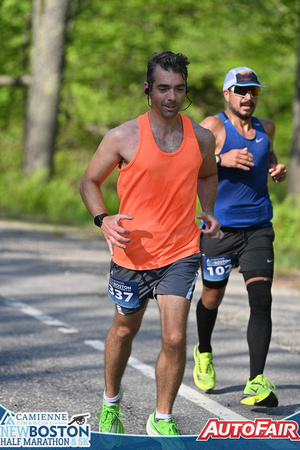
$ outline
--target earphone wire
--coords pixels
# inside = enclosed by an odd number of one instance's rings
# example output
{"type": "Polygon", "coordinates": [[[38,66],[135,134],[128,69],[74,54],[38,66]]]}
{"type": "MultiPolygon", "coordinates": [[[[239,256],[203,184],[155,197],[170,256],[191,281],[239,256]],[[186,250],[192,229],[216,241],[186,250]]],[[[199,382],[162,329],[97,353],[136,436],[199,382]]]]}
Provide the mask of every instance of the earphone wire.
{"type": "Polygon", "coordinates": [[[187,107],[183,109],[179,110],[180,111],[184,111],[188,109],[191,105],[192,104],[192,100],[189,98],[188,93],[186,96],[189,101],[189,103],[187,107]]]}

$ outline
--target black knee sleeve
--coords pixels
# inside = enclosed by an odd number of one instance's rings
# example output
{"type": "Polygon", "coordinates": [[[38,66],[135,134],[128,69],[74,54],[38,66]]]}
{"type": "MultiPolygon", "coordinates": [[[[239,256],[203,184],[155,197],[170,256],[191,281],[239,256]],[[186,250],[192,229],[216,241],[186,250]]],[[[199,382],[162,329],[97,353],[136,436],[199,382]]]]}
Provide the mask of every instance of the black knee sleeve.
{"type": "Polygon", "coordinates": [[[271,288],[271,282],[262,280],[258,281],[255,281],[248,284],[247,287],[249,302],[249,304],[251,311],[262,314],[270,314],[272,301],[271,288]]]}

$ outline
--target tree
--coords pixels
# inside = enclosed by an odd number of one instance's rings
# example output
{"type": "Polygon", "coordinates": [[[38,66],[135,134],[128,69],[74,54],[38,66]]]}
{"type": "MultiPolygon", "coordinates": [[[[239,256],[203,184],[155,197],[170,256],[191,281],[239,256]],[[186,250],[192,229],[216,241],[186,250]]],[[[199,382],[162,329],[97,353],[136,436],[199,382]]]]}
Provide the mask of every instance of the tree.
{"type": "Polygon", "coordinates": [[[33,32],[32,55],[31,64],[32,70],[26,118],[24,156],[24,173],[28,175],[40,169],[44,170],[47,178],[51,175],[53,168],[53,157],[57,125],[57,120],[64,56],[65,33],[69,0],[33,0],[33,17],[32,24],[33,32]]]}
{"type": "Polygon", "coordinates": [[[290,163],[289,174],[288,193],[294,196],[300,194],[300,133],[300,32],[299,35],[298,58],[297,67],[297,71],[295,92],[295,96],[293,106],[293,125],[292,123],[293,132],[290,163]]]}
{"type": "MultiPolygon", "coordinates": [[[[300,0],[254,0],[242,4],[228,0],[204,0],[196,4],[191,0],[147,0],[111,0],[107,2],[101,0],[39,0],[24,0],[20,3],[13,0],[0,0],[0,26],[4,43],[0,58],[0,66],[4,76],[0,77],[0,125],[8,139],[23,138],[24,129],[23,122],[27,107],[25,158],[21,141],[16,145],[17,157],[13,159],[15,166],[23,164],[28,174],[42,167],[51,174],[54,147],[59,158],[59,151],[72,150],[72,158],[81,158],[81,150],[92,151],[107,130],[145,111],[146,101],[142,87],[145,76],[146,59],[153,53],[168,49],[185,53],[191,61],[189,76],[190,96],[194,103],[187,113],[190,118],[199,122],[206,116],[216,114],[223,106],[221,88],[225,72],[234,66],[248,65],[256,70],[267,87],[260,99],[257,114],[261,117],[268,117],[276,123],[276,153],[280,161],[288,164],[291,145],[292,100],[294,96],[294,81],[296,73],[297,33],[300,0]],[[54,53],[61,64],[56,72],[56,93],[51,96],[52,105],[42,89],[47,83],[47,75],[54,53]],[[63,47],[64,39],[67,1],[71,7],[68,13],[68,45],[63,47]],[[65,51],[65,59],[61,99],[59,95],[63,57],[65,51]],[[57,18],[46,30],[47,15],[57,18]],[[55,36],[55,27],[62,21],[61,34],[55,36]],[[45,104],[51,120],[45,119],[45,104]],[[32,66],[28,65],[30,49],[32,56],[32,66]],[[58,45],[60,49],[54,50],[54,36],[58,45]],[[45,55],[48,46],[50,50],[49,57],[45,55]],[[59,100],[59,118],[53,112],[58,110],[59,100]],[[30,79],[31,83],[29,100],[28,95],[30,79]],[[48,139],[41,139],[47,132],[48,139]],[[59,132],[55,141],[56,127],[59,132]]],[[[60,161],[54,158],[55,172],[64,171],[60,161]]]]}

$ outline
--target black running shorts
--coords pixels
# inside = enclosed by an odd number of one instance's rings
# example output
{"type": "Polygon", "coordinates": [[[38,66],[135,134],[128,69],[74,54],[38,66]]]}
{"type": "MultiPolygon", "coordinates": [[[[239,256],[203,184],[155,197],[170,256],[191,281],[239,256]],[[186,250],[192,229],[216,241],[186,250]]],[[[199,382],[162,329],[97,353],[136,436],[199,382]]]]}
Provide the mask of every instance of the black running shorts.
{"type": "MultiPolygon", "coordinates": [[[[273,248],[274,234],[273,226],[262,228],[256,227],[242,228],[238,229],[226,227],[221,228],[224,233],[224,237],[221,240],[211,239],[202,233],[200,239],[200,250],[203,257],[201,263],[203,283],[206,287],[218,288],[218,283],[220,288],[224,283],[221,278],[222,273],[224,280],[223,267],[219,268],[220,278],[213,281],[206,280],[203,274],[203,266],[204,256],[212,258],[213,257],[224,257],[224,268],[226,263],[225,258],[229,259],[233,255],[235,258],[234,267],[240,267],[239,271],[243,274],[245,281],[254,277],[264,277],[273,278],[274,266],[274,252],[273,248]]],[[[217,277],[219,272],[212,266],[208,269],[217,277]]],[[[219,262],[216,258],[216,267],[219,262]]],[[[227,278],[228,279],[230,273],[229,271],[227,278]]]]}

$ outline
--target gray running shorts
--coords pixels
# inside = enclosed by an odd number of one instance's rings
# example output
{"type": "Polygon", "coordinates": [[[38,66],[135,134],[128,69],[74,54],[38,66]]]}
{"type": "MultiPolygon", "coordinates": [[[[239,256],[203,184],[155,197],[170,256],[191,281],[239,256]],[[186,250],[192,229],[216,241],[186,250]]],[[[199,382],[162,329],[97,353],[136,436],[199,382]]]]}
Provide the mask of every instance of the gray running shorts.
{"type": "Polygon", "coordinates": [[[201,254],[199,253],[194,255],[181,259],[171,264],[161,268],[143,271],[127,269],[118,265],[111,261],[110,270],[110,276],[108,294],[111,299],[115,302],[116,308],[120,314],[127,315],[132,315],[144,308],[148,299],[156,297],[158,295],[170,295],[179,296],[191,300],[192,298],[200,265],[201,254]]]}

